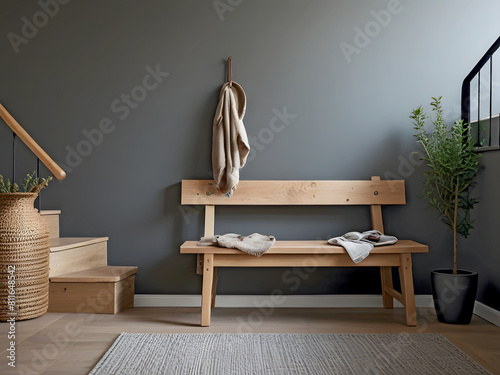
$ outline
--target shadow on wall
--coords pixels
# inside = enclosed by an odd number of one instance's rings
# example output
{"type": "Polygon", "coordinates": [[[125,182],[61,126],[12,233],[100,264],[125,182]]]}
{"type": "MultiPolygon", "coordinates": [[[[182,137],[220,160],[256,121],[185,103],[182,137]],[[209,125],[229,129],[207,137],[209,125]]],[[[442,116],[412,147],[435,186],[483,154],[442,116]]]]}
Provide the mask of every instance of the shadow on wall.
{"type": "MultiPolygon", "coordinates": [[[[179,213],[181,183],[176,183],[165,188],[162,193],[163,205],[161,210],[161,214],[165,220],[161,220],[164,225],[164,232],[169,234],[154,262],[147,262],[140,265],[136,278],[136,294],[175,294],[180,292],[188,294],[199,294],[200,290],[201,280],[197,277],[195,272],[196,266],[196,257],[184,256],[179,253],[180,245],[187,239],[193,239],[198,238],[198,233],[186,233],[186,226],[181,215],[179,213]]],[[[195,230],[203,225],[203,215],[191,215],[190,219],[193,225],[190,227],[195,230]]],[[[138,256],[141,261],[148,259],[138,256]]],[[[150,224],[154,225],[155,221],[150,224]]]]}
{"type": "MultiPolygon", "coordinates": [[[[186,154],[191,153],[196,149],[196,158],[193,154],[186,158],[191,161],[193,164],[190,169],[186,169],[188,172],[188,176],[182,176],[186,178],[195,171],[199,171],[201,166],[203,171],[206,171],[206,175],[196,177],[199,178],[203,178],[210,179],[212,174],[211,169],[212,126],[213,120],[219,97],[220,87],[216,87],[211,91],[210,95],[207,95],[202,105],[195,112],[193,122],[200,124],[198,131],[195,132],[196,136],[190,135],[191,142],[189,147],[186,147],[186,154]],[[199,115],[195,113],[199,111],[199,115]]],[[[179,185],[179,193],[180,191],[180,183],[179,185]]]]}
{"type": "Polygon", "coordinates": [[[167,258],[159,264],[153,266],[151,270],[152,273],[159,276],[165,280],[163,285],[167,285],[173,281],[177,284],[172,286],[173,290],[180,287],[188,293],[199,293],[201,283],[200,278],[196,276],[196,256],[182,256],[179,251],[181,244],[187,239],[196,239],[200,236],[192,231],[203,227],[204,215],[204,211],[192,206],[180,206],[181,188],[181,182],[168,186],[165,190],[165,197],[163,214],[169,218],[170,228],[165,228],[166,232],[171,234],[168,243],[168,247],[165,251],[167,258]],[[186,221],[194,224],[191,231],[187,231],[186,221]],[[179,215],[180,209],[184,214],[179,215]],[[191,271],[187,273],[186,270],[191,271]]]}
{"type": "Polygon", "coordinates": [[[500,288],[492,283],[491,282],[487,282],[482,291],[482,296],[481,300],[489,306],[495,309],[500,310],[500,303],[499,299],[500,293],[500,288]]]}

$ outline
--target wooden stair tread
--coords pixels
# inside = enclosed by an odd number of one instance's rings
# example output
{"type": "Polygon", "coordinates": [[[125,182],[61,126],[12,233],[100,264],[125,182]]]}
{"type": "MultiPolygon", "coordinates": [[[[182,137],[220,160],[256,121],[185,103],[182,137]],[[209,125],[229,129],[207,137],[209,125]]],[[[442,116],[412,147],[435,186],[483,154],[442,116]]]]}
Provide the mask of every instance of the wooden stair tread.
{"type": "Polygon", "coordinates": [[[93,283],[102,282],[118,282],[136,273],[138,268],[135,266],[103,266],[101,267],[69,273],[50,277],[50,282],[69,282],[88,283],[95,282],[93,283]]]}
{"type": "MultiPolygon", "coordinates": [[[[344,247],[331,245],[326,241],[310,240],[305,241],[276,241],[275,245],[265,254],[291,254],[346,254],[344,247]]],[[[371,250],[371,254],[389,254],[412,253],[423,253],[428,252],[428,246],[409,240],[399,240],[396,244],[377,247],[371,250]]],[[[236,249],[231,249],[214,246],[199,246],[197,241],[186,241],[180,248],[180,253],[195,254],[246,254],[236,249]]]]}
{"type": "Polygon", "coordinates": [[[86,237],[88,238],[80,237],[65,237],[61,238],[54,238],[50,239],[50,252],[57,252],[71,249],[89,245],[97,243],[104,242],[108,241],[109,237],[86,237]]]}
{"type": "Polygon", "coordinates": [[[40,215],[59,215],[61,214],[61,210],[42,210],[41,212],[40,210],[40,215]]]}

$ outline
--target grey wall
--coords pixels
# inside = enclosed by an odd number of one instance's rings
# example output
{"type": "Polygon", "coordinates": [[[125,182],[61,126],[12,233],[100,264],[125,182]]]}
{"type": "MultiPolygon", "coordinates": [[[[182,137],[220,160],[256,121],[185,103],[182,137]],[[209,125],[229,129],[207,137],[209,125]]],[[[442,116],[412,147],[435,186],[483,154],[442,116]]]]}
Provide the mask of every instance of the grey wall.
{"type": "MultiPolygon", "coordinates": [[[[35,2],[0,1],[0,101],[58,162],[72,166],[65,181],[53,183],[43,196],[44,208],[63,209],[61,228],[63,236],[110,236],[109,264],[139,266],[136,287],[138,293],[200,293],[200,278],[194,273],[195,257],[178,255],[182,241],[200,237],[203,225],[201,212],[180,210],[180,179],[210,178],[211,125],[219,90],[225,79],[225,58],[234,56],[233,78],[247,90],[248,106],[245,122],[249,136],[257,139],[256,153],[242,172],[242,179],[368,179],[372,174],[407,179],[407,206],[384,208],[386,232],[430,244],[431,253],[414,256],[415,293],[430,293],[429,270],[451,266],[451,235],[419,198],[422,166],[415,167],[410,155],[416,149],[408,116],[412,108],[429,102],[431,96],[444,95],[449,120],[458,119],[461,80],[500,33],[498,1],[389,1],[241,1],[219,18],[212,1],[73,1],[63,5],[46,23],[38,13],[39,30],[14,51],[7,34],[22,35],[23,17],[32,20],[42,8],[35,2]],[[128,113],[111,109],[113,102],[142,83],[149,65],[170,74],[128,113]],[[102,120],[109,119],[113,130],[88,151],[81,143],[86,139],[82,132],[97,129],[102,120]],[[355,45],[356,26],[373,34],[347,61],[340,46],[355,45]],[[279,132],[269,133],[271,119],[283,109],[296,116],[279,132]],[[392,9],[392,18],[377,29],[372,12],[392,9]],[[79,148],[85,154],[80,161],[68,155],[79,148]]],[[[369,227],[368,209],[360,207],[340,208],[220,208],[215,232],[270,233],[281,239],[323,238],[369,227]]],[[[287,293],[379,293],[378,270],[324,269],[303,276],[297,289],[283,269],[222,270],[221,294],[268,293],[276,287],[287,293]]],[[[498,201],[498,154],[486,156],[479,191],[483,198],[473,238],[462,247],[461,266],[481,271],[480,300],[498,309],[499,278],[494,272],[500,258],[493,237],[498,201]]],[[[1,125],[1,172],[10,173],[10,133],[1,125]]],[[[26,150],[20,150],[19,174],[33,169],[33,161],[26,150]]]]}
{"type": "Polygon", "coordinates": [[[460,267],[479,271],[479,281],[478,300],[496,309],[500,309],[500,274],[497,269],[500,262],[500,253],[496,236],[500,221],[498,217],[498,210],[500,206],[500,177],[498,172],[500,165],[500,151],[483,153],[481,165],[482,169],[474,192],[480,199],[480,203],[472,214],[475,228],[468,239],[459,241],[459,258],[461,262],[460,267]]]}

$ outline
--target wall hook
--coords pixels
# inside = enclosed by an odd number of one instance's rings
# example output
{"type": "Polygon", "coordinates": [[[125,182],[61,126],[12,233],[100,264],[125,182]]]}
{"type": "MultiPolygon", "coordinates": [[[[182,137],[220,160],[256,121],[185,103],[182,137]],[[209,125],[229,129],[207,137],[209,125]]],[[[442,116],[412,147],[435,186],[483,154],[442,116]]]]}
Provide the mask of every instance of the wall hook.
{"type": "Polygon", "coordinates": [[[228,77],[229,87],[232,87],[232,59],[231,55],[228,59],[228,77]]]}

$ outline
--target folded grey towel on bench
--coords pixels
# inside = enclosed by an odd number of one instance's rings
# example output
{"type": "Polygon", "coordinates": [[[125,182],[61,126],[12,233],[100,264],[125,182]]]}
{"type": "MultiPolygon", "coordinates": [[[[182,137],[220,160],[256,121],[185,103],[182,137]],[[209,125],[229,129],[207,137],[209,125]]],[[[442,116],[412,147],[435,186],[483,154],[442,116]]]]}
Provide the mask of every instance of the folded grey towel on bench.
{"type": "Polygon", "coordinates": [[[394,244],[399,240],[396,237],[382,234],[380,231],[372,230],[359,233],[361,232],[348,232],[342,236],[329,239],[328,242],[333,245],[339,245],[345,248],[346,251],[354,262],[358,263],[367,257],[374,246],[380,246],[394,244]]]}
{"type": "Polygon", "coordinates": [[[217,246],[237,249],[251,255],[259,257],[270,249],[275,244],[276,240],[274,236],[260,235],[262,234],[256,233],[247,236],[243,236],[239,234],[229,233],[230,234],[202,237],[198,243],[199,246],[217,246]]]}
{"type": "Polygon", "coordinates": [[[398,239],[394,236],[386,235],[379,231],[375,230],[370,230],[361,233],[359,232],[349,232],[343,235],[343,237],[349,240],[357,240],[370,243],[375,246],[381,246],[394,244],[398,242],[398,239]]]}

